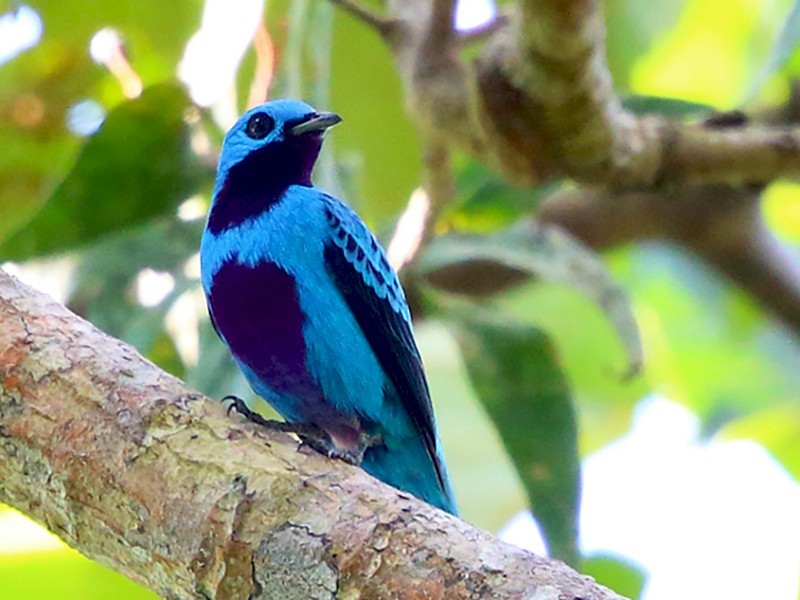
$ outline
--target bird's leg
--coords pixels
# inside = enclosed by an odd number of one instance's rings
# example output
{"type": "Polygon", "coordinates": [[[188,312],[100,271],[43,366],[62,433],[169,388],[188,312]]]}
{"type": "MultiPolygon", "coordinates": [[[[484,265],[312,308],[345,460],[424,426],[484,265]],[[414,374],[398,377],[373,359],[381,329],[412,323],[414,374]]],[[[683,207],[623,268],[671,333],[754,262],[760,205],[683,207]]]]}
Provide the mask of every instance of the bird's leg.
{"type": "Polygon", "coordinates": [[[258,413],[249,408],[242,399],[234,395],[227,395],[222,400],[223,403],[230,401],[231,403],[228,409],[228,414],[234,411],[240,414],[250,421],[266,428],[288,433],[292,433],[301,436],[307,436],[322,435],[329,438],[325,432],[317,426],[306,424],[296,423],[292,423],[267,419],[258,413]]]}
{"type": "Polygon", "coordinates": [[[348,431],[346,438],[355,438],[354,440],[348,439],[339,439],[340,437],[316,425],[307,423],[291,423],[266,419],[258,413],[250,409],[242,399],[234,395],[227,395],[222,400],[223,404],[229,400],[228,414],[235,411],[243,416],[248,420],[268,429],[294,434],[300,438],[301,443],[330,458],[336,458],[356,466],[361,464],[365,452],[368,448],[382,443],[381,436],[361,431],[354,435],[355,431],[348,431]]]}
{"type": "Polygon", "coordinates": [[[301,440],[311,448],[331,458],[337,458],[355,466],[360,466],[366,450],[370,447],[382,443],[382,439],[379,435],[367,433],[363,431],[348,431],[346,436],[337,435],[338,432],[320,430],[323,435],[314,437],[306,437],[301,434],[301,440]]]}
{"type": "Polygon", "coordinates": [[[321,428],[315,427],[316,431],[311,436],[303,433],[298,434],[303,444],[328,457],[339,459],[351,464],[358,466],[363,458],[363,451],[359,454],[355,453],[350,450],[344,449],[337,446],[328,432],[321,428]]]}
{"type": "Polygon", "coordinates": [[[227,395],[222,400],[223,404],[229,400],[228,414],[234,411],[240,414],[250,421],[269,429],[297,435],[303,444],[331,458],[340,458],[352,464],[360,464],[360,457],[357,463],[347,459],[338,452],[329,434],[323,429],[315,425],[302,423],[292,423],[267,419],[258,413],[250,409],[242,399],[234,395],[227,395]]]}
{"type": "Polygon", "coordinates": [[[276,424],[279,425],[282,423],[266,419],[258,413],[250,409],[242,399],[234,395],[227,395],[220,400],[224,404],[229,400],[231,403],[227,410],[228,415],[234,411],[242,415],[248,420],[267,428],[273,428],[276,424]]]}

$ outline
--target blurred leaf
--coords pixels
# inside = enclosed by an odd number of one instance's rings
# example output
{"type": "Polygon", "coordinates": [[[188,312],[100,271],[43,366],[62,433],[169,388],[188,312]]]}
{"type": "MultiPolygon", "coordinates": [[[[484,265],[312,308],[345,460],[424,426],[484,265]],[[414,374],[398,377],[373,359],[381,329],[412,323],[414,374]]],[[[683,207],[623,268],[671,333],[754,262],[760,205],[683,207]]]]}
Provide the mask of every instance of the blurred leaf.
{"type": "Polygon", "coordinates": [[[28,4],[40,13],[44,26],[43,42],[56,53],[71,52],[81,56],[81,70],[105,78],[110,85],[116,86],[114,79],[102,68],[94,64],[89,54],[89,45],[94,34],[102,28],[110,27],[119,31],[133,67],[147,86],[172,75],[186,43],[194,28],[199,24],[202,4],[194,0],[172,0],[167,11],[159,0],[138,0],[134,2],[110,2],[103,0],[71,0],[67,3],[56,0],[26,0],[28,4]]]}
{"type": "Polygon", "coordinates": [[[111,112],[101,128],[84,146],[72,171],[57,188],[49,201],[25,227],[8,238],[0,247],[0,254],[6,259],[19,260],[66,250],[87,244],[98,238],[135,225],[175,209],[178,203],[199,187],[208,174],[201,170],[190,149],[184,113],[189,104],[184,90],[176,84],[160,84],[147,89],[139,98],[122,104],[111,112]]]}
{"type": "Polygon", "coordinates": [[[772,48],[770,55],[764,68],[757,72],[750,86],[750,95],[757,93],[769,77],[781,70],[790,60],[800,42],[800,0],[794,0],[772,48]]]}
{"type": "Polygon", "coordinates": [[[185,377],[185,367],[181,359],[174,341],[166,332],[162,329],[155,338],[149,349],[146,353],[147,358],[164,370],[180,378],[185,377]]]}
{"type": "Polygon", "coordinates": [[[361,201],[357,207],[362,217],[377,230],[403,210],[413,189],[419,185],[421,169],[421,156],[419,136],[404,108],[403,92],[394,62],[385,43],[375,32],[339,8],[334,13],[334,27],[331,66],[330,108],[342,116],[344,121],[329,137],[325,144],[332,143],[338,162],[344,161],[354,175],[361,201]]]}
{"type": "Polygon", "coordinates": [[[648,351],[648,373],[653,385],[674,400],[684,403],[706,422],[719,422],[721,416],[728,420],[765,407],[783,404],[787,398],[795,397],[800,381],[800,350],[793,335],[773,322],[755,303],[696,257],[670,245],[653,243],[627,249],[616,256],[625,260],[614,264],[615,277],[626,286],[640,311],[640,323],[648,351]]]}
{"type": "Polygon", "coordinates": [[[598,450],[630,430],[634,406],[652,390],[649,381],[649,362],[641,377],[621,380],[619,374],[624,371],[625,356],[618,336],[610,323],[597,306],[580,293],[563,285],[543,282],[534,282],[507,293],[495,301],[498,309],[547,332],[558,351],[566,374],[570,383],[581,420],[580,452],[583,457],[598,450]]]}
{"type": "Polygon", "coordinates": [[[146,228],[127,230],[113,237],[104,239],[92,245],[82,253],[73,278],[74,287],[68,300],[69,307],[106,332],[135,346],[143,355],[174,375],[181,377],[185,376],[185,368],[170,337],[166,334],[164,319],[173,302],[184,292],[197,286],[198,282],[184,276],[184,266],[191,256],[197,253],[203,222],[199,220],[190,222],[180,221],[172,216],[149,223],[146,228]],[[145,307],[138,302],[135,294],[137,275],[146,268],[171,274],[175,280],[175,287],[156,307],[145,307]]]}
{"type": "Polygon", "coordinates": [[[201,4],[193,0],[174,0],[167,11],[155,0],[138,0],[134,2],[110,2],[98,0],[32,0],[28,3],[39,15],[44,26],[40,44],[0,66],[0,138],[4,143],[0,155],[0,240],[23,225],[42,205],[68,171],[82,142],[81,138],[69,132],[66,123],[69,109],[83,99],[95,99],[108,109],[123,100],[122,88],[106,68],[93,62],[88,48],[94,33],[104,27],[116,27],[124,41],[132,67],[147,85],[171,76],[191,30],[198,21],[201,4]]]}
{"type": "Polygon", "coordinates": [[[653,96],[639,95],[629,95],[622,99],[623,107],[636,115],[657,114],[669,117],[680,118],[692,117],[704,115],[714,111],[713,107],[705,104],[677,99],[653,96]]]}
{"type": "Polygon", "coordinates": [[[769,185],[762,194],[761,208],[763,216],[771,231],[781,238],[797,247],[800,242],[800,202],[797,201],[800,196],[800,184],[787,181],[779,181],[769,185]]]}
{"type": "MultiPolygon", "coordinates": [[[[345,121],[326,139],[325,148],[336,156],[338,186],[344,191],[342,199],[351,204],[373,229],[379,229],[401,212],[414,188],[420,183],[421,155],[416,129],[404,109],[402,88],[387,46],[375,32],[342,10],[334,7],[332,46],[330,52],[329,104],[319,107],[339,113],[345,121]]],[[[325,28],[328,9],[307,2],[307,13],[299,14],[304,5],[286,0],[274,0],[266,12],[266,23],[280,59],[270,94],[273,98],[300,94],[306,100],[320,102],[323,98],[317,84],[321,65],[320,52],[324,40],[302,40],[316,27],[325,28]],[[291,29],[292,19],[299,19],[302,28],[291,29]],[[321,24],[311,24],[312,16],[321,17],[321,24]],[[297,66],[303,69],[302,80],[296,73],[297,66]]],[[[325,184],[330,186],[330,179],[318,172],[325,184]]],[[[247,56],[244,64],[249,66],[252,56],[247,56]]]]}
{"type": "Polygon", "coordinates": [[[3,556],[0,562],[0,582],[2,583],[3,597],[9,599],[62,600],[66,598],[79,598],[83,600],[104,600],[110,598],[117,600],[155,600],[159,597],[151,591],[107,567],[92,561],[72,549],[56,553],[30,553],[11,556],[3,556]]]}
{"type": "Polygon", "coordinates": [[[0,588],[3,599],[14,600],[30,599],[41,600],[79,598],[83,600],[99,600],[107,598],[118,600],[149,600],[157,598],[154,593],[128,579],[122,575],[87,558],[69,547],[39,525],[13,509],[0,503],[0,588]],[[22,547],[17,553],[14,549],[21,542],[22,547]]]}
{"type": "MultiPolygon", "coordinates": [[[[754,69],[762,66],[769,51],[770,42],[774,35],[776,3],[739,0],[724,2],[717,0],[692,0],[681,3],[682,9],[675,26],[659,35],[649,52],[639,56],[635,67],[630,73],[631,88],[637,92],[703,102],[725,110],[741,106],[741,98],[754,69]]],[[[638,2],[642,10],[650,9],[652,3],[638,2]]]]}
{"type": "Polygon", "coordinates": [[[462,518],[489,531],[497,531],[511,518],[529,504],[518,475],[494,425],[486,416],[486,412],[468,379],[452,327],[442,319],[427,319],[415,323],[414,334],[424,361],[432,400],[434,404],[438,427],[462,518]]]}
{"type": "Polygon", "coordinates": [[[798,452],[798,440],[800,440],[800,406],[793,404],[786,404],[767,409],[761,410],[726,424],[719,434],[723,439],[751,439],[764,446],[799,483],[800,481],[800,452],[798,452]]]}
{"type": "Polygon", "coordinates": [[[494,235],[480,236],[447,235],[436,239],[421,258],[419,268],[431,283],[443,289],[462,293],[474,285],[475,281],[467,281],[470,271],[474,275],[476,266],[483,268],[488,276],[491,271],[496,278],[508,277],[511,282],[516,272],[519,281],[531,276],[568,285],[580,291],[598,305],[615,328],[627,352],[628,365],[626,377],[638,372],[643,362],[643,351],[638,327],[627,295],[614,281],[597,255],[579,242],[559,229],[531,221],[527,221],[494,235]]]}
{"type": "MultiPolygon", "coordinates": [[[[331,65],[334,17],[336,9],[331,2],[316,2],[311,4],[310,15],[306,16],[309,21],[309,33],[306,37],[307,52],[309,56],[310,81],[308,87],[308,91],[305,95],[313,106],[330,106],[331,65]]],[[[334,144],[324,145],[314,170],[315,184],[339,197],[343,196],[342,189],[338,180],[336,165],[334,161],[334,144]]]]}
{"type": "Polygon", "coordinates": [[[640,599],[647,579],[647,574],[642,567],[625,558],[608,554],[598,553],[582,559],[581,564],[581,572],[596,579],[598,583],[607,587],[624,597],[633,600],[640,599]]]}
{"type": "Polygon", "coordinates": [[[462,167],[457,169],[456,180],[457,193],[454,202],[447,206],[441,219],[442,224],[459,230],[479,233],[484,232],[495,231],[499,228],[510,225],[524,215],[531,213],[541,199],[552,192],[559,184],[552,184],[531,188],[517,187],[510,184],[484,164],[469,158],[462,167]]]}
{"type": "Polygon", "coordinates": [[[672,28],[678,17],[683,6],[682,0],[668,0],[656,3],[641,2],[640,0],[604,0],[603,7],[607,35],[606,44],[606,54],[610,70],[617,85],[624,89],[629,87],[629,74],[639,58],[648,51],[659,34],[672,28]]]}
{"type": "Polygon", "coordinates": [[[496,427],[518,473],[528,496],[531,509],[542,529],[551,555],[575,566],[578,560],[577,540],[580,474],[575,416],[568,386],[549,340],[540,330],[519,321],[504,319],[474,307],[457,307],[450,305],[445,312],[454,323],[454,332],[461,349],[469,377],[480,399],[496,427]]]}

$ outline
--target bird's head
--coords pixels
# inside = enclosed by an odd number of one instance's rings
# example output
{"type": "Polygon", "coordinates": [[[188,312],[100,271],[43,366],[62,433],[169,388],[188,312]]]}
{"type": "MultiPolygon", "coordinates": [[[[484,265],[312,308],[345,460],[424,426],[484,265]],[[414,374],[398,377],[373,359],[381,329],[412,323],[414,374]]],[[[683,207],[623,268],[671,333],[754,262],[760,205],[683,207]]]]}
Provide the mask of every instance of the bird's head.
{"type": "Polygon", "coordinates": [[[318,112],[308,104],[297,100],[274,100],[251,109],[238,120],[225,136],[219,163],[217,179],[217,191],[226,185],[238,186],[235,180],[244,178],[249,186],[255,185],[260,181],[266,186],[290,184],[310,185],[310,174],[321,148],[323,134],[330,127],[341,121],[340,117],[334,113],[318,112]]]}

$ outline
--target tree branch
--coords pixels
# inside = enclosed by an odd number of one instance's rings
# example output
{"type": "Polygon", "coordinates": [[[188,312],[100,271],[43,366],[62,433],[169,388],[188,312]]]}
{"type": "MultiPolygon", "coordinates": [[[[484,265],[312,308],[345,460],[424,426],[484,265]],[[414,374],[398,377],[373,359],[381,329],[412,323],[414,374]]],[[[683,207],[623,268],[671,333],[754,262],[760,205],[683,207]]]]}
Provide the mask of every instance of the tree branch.
{"type": "Polygon", "coordinates": [[[132,348],[105,335],[58,304],[0,272],[0,499],[43,523],[77,550],[170,598],[329,598],[338,597],[407,598],[590,598],[599,600],[620,598],[557,561],[540,558],[503,543],[457,519],[378,482],[358,469],[302,448],[289,436],[226,417],[223,406],[185,388],[180,382],[141,358],[132,348]]]}
{"type": "Polygon", "coordinates": [[[498,167],[516,184],[534,185],[547,180],[568,177],[587,184],[605,185],[619,189],[657,189],[665,184],[675,185],[713,183],[764,183],[779,177],[800,176],[800,127],[752,125],[726,129],[650,115],[642,117],[626,112],[617,96],[605,58],[605,27],[600,0],[519,0],[516,11],[508,14],[506,26],[488,28],[482,34],[488,41],[475,59],[467,60],[459,54],[460,38],[452,32],[451,3],[428,0],[393,0],[389,5],[387,21],[393,26],[382,34],[392,51],[405,86],[410,111],[428,137],[436,137],[498,167]]]}
{"type": "Polygon", "coordinates": [[[656,239],[673,242],[692,251],[706,260],[800,336],[800,264],[795,256],[791,255],[764,223],[759,204],[762,187],[717,185],[682,186],[658,193],[636,192],[613,194],[607,191],[587,188],[570,189],[557,192],[543,201],[537,212],[537,219],[561,226],[593,248],[600,250],[631,242],[656,239]]]}
{"type": "MultiPolygon", "coordinates": [[[[476,58],[468,59],[458,53],[458,42],[440,34],[446,9],[431,0],[394,0],[387,10],[397,25],[397,35],[385,37],[395,57],[406,91],[409,109],[421,127],[424,140],[459,148],[501,170],[514,184],[535,185],[551,179],[572,178],[584,186],[559,195],[539,210],[541,219],[563,226],[595,248],[650,238],[671,239],[703,256],[800,334],[800,267],[766,228],[757,212],[758,187],[780,177],[800,177],[800,95],[796,85],[787,105],[750,119],[737,112],[690,123],[655,115],[637,116],[625,110],[614,90],[605,57],[605,27],[600,0],[519,0],[501,27],[489,27],[482,35],[486,42],[476,58]],[[438,46],[427,41],[433,31],[439,31],[438,46]],[[721,237],[734,235],[726,246],[717,245],[721,237]],[[729,210],[736,202],[743,202],[742,211],[729,210]]],[[[496,292],[521,281],[520,273],[478,264],[464,277],[480,277],[482,293],[496,292]]]]}

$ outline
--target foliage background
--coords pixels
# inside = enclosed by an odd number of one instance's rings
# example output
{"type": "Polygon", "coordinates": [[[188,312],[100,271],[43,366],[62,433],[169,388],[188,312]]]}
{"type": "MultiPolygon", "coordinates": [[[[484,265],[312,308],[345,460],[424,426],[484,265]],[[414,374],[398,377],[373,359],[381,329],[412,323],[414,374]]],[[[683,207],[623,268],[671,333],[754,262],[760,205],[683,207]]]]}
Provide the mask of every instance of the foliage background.
{"type": "MultiPolygon", "coordinates": [[[[245,107],[254,73],[265,68],[249,45],[230,89],[212,111],[194,107],[175,77],[188,40],[200,25],[203,6],[199,0],[117,2],[41,0],[29,3],[44,24],[40,43],[0,64],[0,258],[7,268],[38,281],[103,330],[133,343],[144,355],[212,397],[250,393],[210,329],[198,289],[196,253],[224,124],[245,107]],[[140,97],[125,98],[126,75],[92,59],[88,48],[97,31],[112,26],[124,42],[126,60],[145,87],[140,97]],[[87,123],[87,111],[105,114],[104,124],[95,136],[80,135],[69,123],[87,123]]],[[[617,332],[595,304],[576,291],[583,283],[539,279],[475,309],[475,300],[452,299],[425,287],[428,318],[416,325],[463,518],[494,531],[530,502],[553,552],[577,564],[624,594],[638,596],[646,574],[627,557],[578,557],[576,522],[578,483],[577,461],[624,435],[636,403],[652,391],[665,395],[699,415],[707,439],[747,438],[761,443],[793,478],[800,477],[799,349],[793,336],[698,259],[670,246],[653,243],[611,250],[602,258],[616,281],[628,292],[640,329],[647,360],[645,369],[633,379],[623,380],[627,359],[617,332]]],[[[387,50],[373,33],[324,1],[268,2],[264,21],[275,51],[271,96],[298,96],[343,115],[344,123],[329,137],[317,181],[347,197],[385,242],[421,176],[421,150],[415,129],[404,111],[400,85],[387,50]]],[[[628,94],[674,98],[720,109],[751,108],[783,101],[800,64],[791,54],[800,28],[797,7],[787,0],[671,0],[654,4],[636,0],[607,0],[608,57],[618,89],[628,94]]],[[[145,598],[153,595],[33,530],[8,509],[0,509],[0,588],[6,598],[96,597],[145,598]]],[[[483,165],[459,156],[454,165],[458,195],[436,226],[442,241],[455,231],[493,233],[531,213],[546,190],[513,189],[483,165]]],[[[795,184],[775,183],[764,193],[763,210],[772,228],[789,244],[800,242],[800,212],[795,184]]],[[[656,99],[650,109],[669,111],[688,106],[656,99]]],[[[28,10],[9,3],[6,17],[28,10]]],[[[515,247],[537,259],[536,248],[515,247]]]]}

